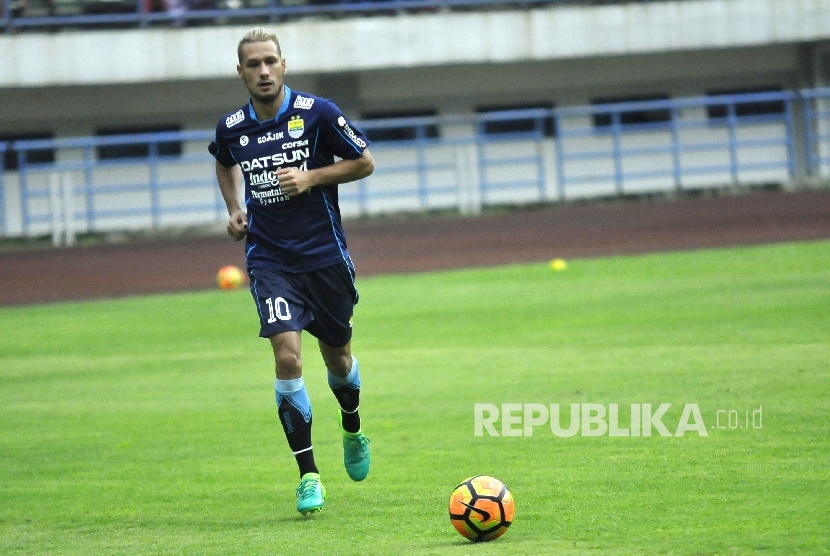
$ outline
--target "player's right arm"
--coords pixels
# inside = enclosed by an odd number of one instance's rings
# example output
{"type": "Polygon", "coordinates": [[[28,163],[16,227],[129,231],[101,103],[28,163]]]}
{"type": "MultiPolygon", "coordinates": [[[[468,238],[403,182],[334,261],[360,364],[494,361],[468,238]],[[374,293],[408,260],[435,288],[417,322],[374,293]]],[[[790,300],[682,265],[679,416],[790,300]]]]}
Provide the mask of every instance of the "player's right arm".
{"type": "Polygon", "coordinates": [[[240,204],[240,200],[242,196],[243,184],[243,179],[241,170],[238,165],[229,166],[225,166],[217,160],[215,164],[217,178],[222,196],[225,202],[229,215],[229,220],[227,226],[227,232],[233,239],[238,241],[243,239],[247,234],[247,213],[240,204]]]}
{"type": "MultiPolygon", "coordinates": [[[[218,183],[230,217],[227,226],[227,232],[236,241],[242,240],[247,234],[247,213],[241,204],[244,188],[244,180],[241,169],[237,164],[224,138],[227,131],[228,117],[220,120],[217,126],[215,138],[208,147],[208,151],[215,157],[215,169],[218,183]]],[[[240,109],[239,114],[243,114],[240,109]]]]}

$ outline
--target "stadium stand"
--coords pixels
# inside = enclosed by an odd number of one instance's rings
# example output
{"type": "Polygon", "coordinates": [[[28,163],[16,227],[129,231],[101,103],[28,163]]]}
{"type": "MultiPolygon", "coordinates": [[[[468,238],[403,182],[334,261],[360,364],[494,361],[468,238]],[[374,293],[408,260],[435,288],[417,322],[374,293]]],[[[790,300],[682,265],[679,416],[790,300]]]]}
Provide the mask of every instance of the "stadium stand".
{"type": "Polygon", "coordinates": [[[371,2],[260,2],[221,0],[217,3],[173,4],[157,0],[123,1],[83,0],[3,0],[0,69],[0,149],[4,154],[0,177],[0,229],[5,236],[49,234],[58,224],[78,232],[207,224],[223,217],[205,146],[219,117],[244,102],[244,92],[234,73],[235,42],[251,24],[268,24],[281,35],[291,87],[332,98],[369,133],[380,167],[369,180],[343,187],[343,209],[347,216],[398,211],[455,209],[473,213],[488,205],[533,203],[616,195],[651,195],[722,188],[822,186],[830,175],[830,10],[827,2],[778,0],[656,0],[643,2],[447,0],[403,0],[371,2]]]}

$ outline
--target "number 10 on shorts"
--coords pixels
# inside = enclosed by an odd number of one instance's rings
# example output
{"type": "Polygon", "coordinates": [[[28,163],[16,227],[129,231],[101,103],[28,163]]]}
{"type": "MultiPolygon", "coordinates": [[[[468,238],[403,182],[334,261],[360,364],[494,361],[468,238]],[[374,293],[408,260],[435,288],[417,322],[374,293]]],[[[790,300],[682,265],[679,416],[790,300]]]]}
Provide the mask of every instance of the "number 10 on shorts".
{"type": "Polygon", "coordinates": [[[268,307],[268,318],[267,323],[273,323],[279,320],[286,321],[291,319],[291,315],[287,301],[281,297],[276,297],[275,299],[267,298],[266,303],[268,307]]]}

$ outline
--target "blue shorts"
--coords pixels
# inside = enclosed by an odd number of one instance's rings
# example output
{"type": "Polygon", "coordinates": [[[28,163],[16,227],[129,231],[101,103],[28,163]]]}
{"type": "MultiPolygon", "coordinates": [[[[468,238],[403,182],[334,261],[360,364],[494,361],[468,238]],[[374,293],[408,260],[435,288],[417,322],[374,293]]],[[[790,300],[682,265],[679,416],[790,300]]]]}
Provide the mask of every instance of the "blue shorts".
{"type": "Polygon", "coordinates": [[[254,266],[248,268],[251,292],[258,310],[261,325],[260,337],[268,337],[281,332],[305,330],[326,344],[335,347],[342,347],[351,340],[353,309],[358,300],[352,272],[345,262],[312,271],[296,273],[285,272],[266,266],[254,266]]]}

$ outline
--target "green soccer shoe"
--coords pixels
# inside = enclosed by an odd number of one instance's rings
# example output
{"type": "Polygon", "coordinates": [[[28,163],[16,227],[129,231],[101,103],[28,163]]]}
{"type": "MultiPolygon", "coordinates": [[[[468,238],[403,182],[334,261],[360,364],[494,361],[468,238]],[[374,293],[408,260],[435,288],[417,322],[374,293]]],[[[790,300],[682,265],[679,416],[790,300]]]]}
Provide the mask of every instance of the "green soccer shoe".
{"type": "Polygon", "coordinates": [[[363,481],[367,476],[369,471],[370,463],[369,439],[365,437],[361,429],[356,433],[351,433],[342,429],[342,413],[338,412],[340,419],[340,425],[343,438],[344,460],[344,465],[348,475],[353,481],[363,481]]]}
{"type": "Polygon", "coordinates": [[[297,504],[297,511],[304,516],[313,513],[322,511],[326,495],[326,491],[320,480],[319,474],[315,473],[306,473],[302,478],[300,483],[296,490],[297,504]]]}

